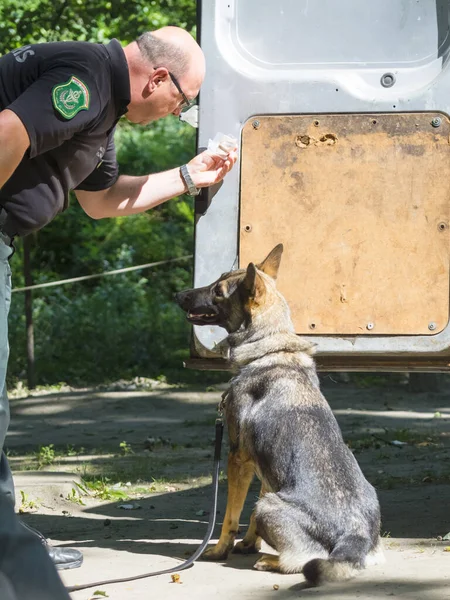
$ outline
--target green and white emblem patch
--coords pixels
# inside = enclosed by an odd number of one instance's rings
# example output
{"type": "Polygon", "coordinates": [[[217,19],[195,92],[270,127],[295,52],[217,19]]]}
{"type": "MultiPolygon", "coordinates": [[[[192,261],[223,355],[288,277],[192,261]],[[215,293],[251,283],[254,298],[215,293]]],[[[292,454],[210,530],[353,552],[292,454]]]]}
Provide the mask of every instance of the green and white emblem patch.
{"type": "Polygon", "coordinates": [[[73,118],[79,111],[88,109],[90,102],[90,96],[88,87],[79,79],[73,75],[67,83],[56,85],[52,91],[52,99],[54,107],[64,118],[68,120],[73,118]]]}

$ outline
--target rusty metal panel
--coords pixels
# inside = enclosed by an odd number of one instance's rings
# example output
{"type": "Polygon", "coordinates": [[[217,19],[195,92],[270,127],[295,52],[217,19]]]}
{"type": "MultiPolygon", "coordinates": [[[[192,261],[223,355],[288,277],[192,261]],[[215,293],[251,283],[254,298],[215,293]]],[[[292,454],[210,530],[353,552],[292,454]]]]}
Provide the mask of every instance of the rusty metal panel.
{"type": "Polygon", "coordinates": [[[300,334],[331,335],[433,335],[445,329],[449,319],[449,268],[450,124],[446,115],[434,113],[392,113],[388,114],[352,114],[256,116],[246,122],[242,132],[240,200],[240,266],[262,259],[279,241],[285,245],[285,252],[279,277],[279,287],[289,302],[296,330],[300,334]]]}

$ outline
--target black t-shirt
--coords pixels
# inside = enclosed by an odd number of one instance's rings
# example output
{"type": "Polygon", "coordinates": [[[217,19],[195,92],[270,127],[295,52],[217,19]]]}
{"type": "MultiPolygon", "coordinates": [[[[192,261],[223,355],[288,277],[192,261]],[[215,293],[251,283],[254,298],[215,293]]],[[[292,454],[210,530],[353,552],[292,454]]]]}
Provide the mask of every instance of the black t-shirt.
{"type": "Polygon", "coordinates": [[[30,146],[19,166],[0,191],[0,203],[8,212],[8,220],[4,229],[10,234],[24,235],[41,228],[67,207],[69,191],[75,189],[96,191],[109,188],[119,178],[113,138],[116,122],[126,112],[130,99],[130,88],[128,67],[122,47],[116,39],[106,45],[83,42],[57,42],[31,45],[16,50],[0,58],[0,110],[8,108],[20,118],[30,137],[30,146]]]}

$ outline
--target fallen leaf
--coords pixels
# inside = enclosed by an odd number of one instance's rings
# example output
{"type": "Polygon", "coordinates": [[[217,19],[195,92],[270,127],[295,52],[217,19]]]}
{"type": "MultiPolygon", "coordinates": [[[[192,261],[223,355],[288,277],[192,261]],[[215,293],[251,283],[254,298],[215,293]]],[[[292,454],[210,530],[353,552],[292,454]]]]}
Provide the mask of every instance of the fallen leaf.
{"type": "Polygon", "coordinates": [[[176,573],[171,575],[172,581],[174,583],[181,584],[182,582],[180,578],[180,575],[176,573]]]}

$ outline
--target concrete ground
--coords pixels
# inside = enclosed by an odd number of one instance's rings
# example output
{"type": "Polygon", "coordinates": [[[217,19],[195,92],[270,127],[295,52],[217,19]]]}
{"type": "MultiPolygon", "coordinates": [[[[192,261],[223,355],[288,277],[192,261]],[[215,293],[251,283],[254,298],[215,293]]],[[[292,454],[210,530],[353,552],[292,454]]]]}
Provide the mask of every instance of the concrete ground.
{"type": "MultiPolygon", "coordinates": [[[[68,390],[11,399],[12,423],[8,441],[9,459],[15,471],[17,499],[24,520],[47,535],[54,544],[81,548],[85,561],[81,568],[61,573],[65,585],[76,585],[110,578],[125,577],[175,566],[194,552],[206,531],[211,492],[213,424],[221,386],[207,390],[190,387],[148,386],[144,388],[122,385],[112,389],[68,390]],[[120,507],[131,503],[131,511],[120,507]]],[[[257,557],[232,555],[226,563],[197,562],[193,568],[180,573],[180,583],[173,583],[170,574],[123,584],[106,585],[72,593],[73,600],[89,600],[97,590],[116,600],[148,598],[238,598],[249,599],[314,597],[344,600],[357,598],[374,599],[395,596],[411,600],[450,600],[450,540],[443,539],[450,530],[450,389],[440,393],[410,394],[402,384],[387,387],[371,379],[345,384],[324,379],[323,390],[338,419],[346,439],[368,478],[378,489],[382,510],[382,531],[387,563],[370,568],[348,583],[321,588],[306,588],[302,576],[258,572],[251,568],[257,557]]],[[[219,488],[219,503],[214,540],[218,537],[226,500],[226,480],[223,474],[219,488]]],[[[243,534],[259,490],[256,481],[251,489],[241,520],[243,534]]]]}

